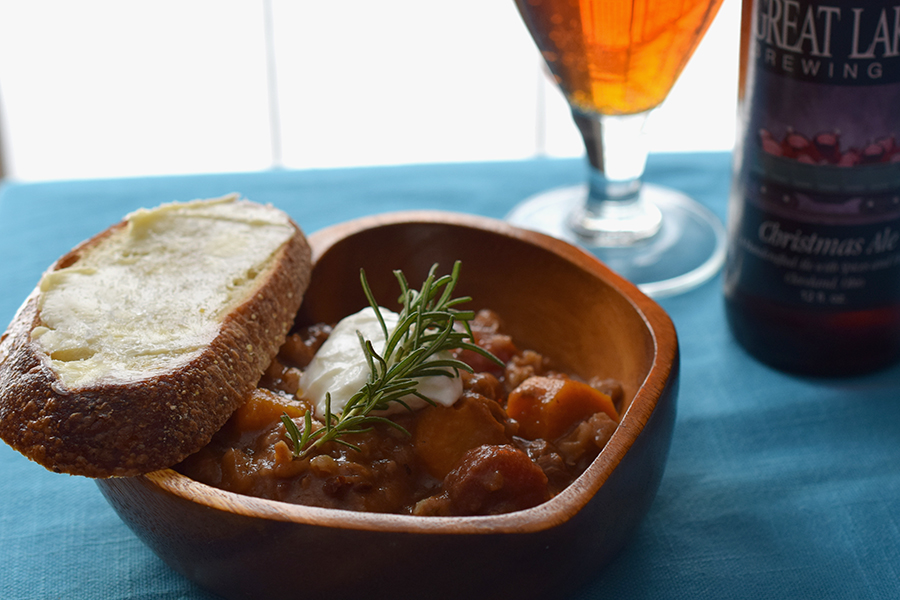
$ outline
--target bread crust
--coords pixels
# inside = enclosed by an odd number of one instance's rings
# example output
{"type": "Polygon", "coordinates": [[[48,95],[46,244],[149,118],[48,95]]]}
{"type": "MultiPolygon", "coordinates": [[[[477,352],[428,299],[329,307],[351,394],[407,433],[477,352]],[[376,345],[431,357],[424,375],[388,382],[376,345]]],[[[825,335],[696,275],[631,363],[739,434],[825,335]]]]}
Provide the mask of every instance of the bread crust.
{"type": "MultiPolygon", "coordinates": [[[[279,255],[257,279],[258,284],[223,320],[217,337],[196,357],[179,369],[123,384],[101,384],[66,390],[60,383],[47,356],[30,335],[40,323],[38,288],[27,298],[0,341],[0,437],[18,451],[52,471],[97,478],[131,476],[174,465],[207,444],[256,385],[264,370],[276,355],[293,323],[309,279],[311,268],[310,248],[301,230],[291,221],[296,233],[278,250],[279,255]]],[[[123,221],[79,245],[50,266],[50,271],[70,266],[115,230],[127,224],[123,221]]]]}

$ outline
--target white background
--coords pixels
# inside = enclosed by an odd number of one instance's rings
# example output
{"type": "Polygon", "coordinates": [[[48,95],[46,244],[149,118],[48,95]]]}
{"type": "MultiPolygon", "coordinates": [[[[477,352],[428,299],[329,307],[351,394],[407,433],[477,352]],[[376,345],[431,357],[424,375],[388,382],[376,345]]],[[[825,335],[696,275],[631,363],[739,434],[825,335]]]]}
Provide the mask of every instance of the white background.
{"type": "MultiPolygon", "coordinates": [[[[580,156],[584,151],[561,95],[547,80],[535,48],[511,0],[325,0],[159,0],[152,2],[113,0],[0,0],[0,139],[8,176],[22,181],[258,170],[281,166],[298,169],[433,162],[511,160],[539,156],[580,156]]],[[[726,0],[717,19],[666,102],[653,114],[649,129],[652,151],[730,150],[734,142],[740,0],[726,0]]]]}

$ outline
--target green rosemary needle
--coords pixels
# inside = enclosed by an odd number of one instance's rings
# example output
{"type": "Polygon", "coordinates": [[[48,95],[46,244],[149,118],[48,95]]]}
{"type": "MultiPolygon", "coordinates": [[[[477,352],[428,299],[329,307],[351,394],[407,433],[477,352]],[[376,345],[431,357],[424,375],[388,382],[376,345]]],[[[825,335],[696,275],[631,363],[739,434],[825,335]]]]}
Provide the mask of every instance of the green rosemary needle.
{"type": "Polygon", "coordinates": [[[459,278],[461,263],[457,260],[450,275],[436,277],[437,263],[432,266],[420,290],[411,289],[403,273],[398,270],[393,272],[401,288],[398,324],[389,331],[367,281],[364,270],[360,271],[361,286],[387,340],[382,355],[377,352],[370,341],[357,332],[369,371],[366,384],[348,400],[340,414],[332,414],[330,393],[325,395],[326,411],[324,425],[315,429],[310,409],[306,412],[302,431],[286,413],[280,417],[292,442],[294,458],[302,458],[313,449],[333,441],[357,450],[356,446],[341,438],[346,435],[370,430],[376,423],[383,423],[408,434],[404,428],[392,420],[372,413],[385,410],[392,401],[410,409],[403,399],[412,394],[434,405],[431,400],[417,391],[416,386],[421,378],[432,376],[458,377],[461,369],[472,373],[470,365],[456,359],[440,357],[441,353],[461,349],[473,350],[502,366],[502,362],[492,354],[474,344],[470,322],[475,316],[472,310],[458,310],[455,306],[472,301],[469,297],[452,298],[452,294],[459,278]]]}

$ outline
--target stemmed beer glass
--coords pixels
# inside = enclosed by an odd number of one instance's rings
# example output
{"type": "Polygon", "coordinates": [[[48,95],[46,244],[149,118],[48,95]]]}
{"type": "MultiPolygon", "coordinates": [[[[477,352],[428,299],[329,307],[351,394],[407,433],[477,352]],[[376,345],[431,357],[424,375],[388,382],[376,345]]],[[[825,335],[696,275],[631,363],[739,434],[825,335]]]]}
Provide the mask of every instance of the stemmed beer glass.
{"type": "Polygon", "coordinates": [[[716,217],[682,193],[641,182],[648,152],[643,130],[647,115],[664,100],[716,14],[723,0],[514,0],[553,77],[564,92],[586,146],[589,165],[587,184],[554,190],[533,197],[514,208],[506,218],[516,225],[548,233],[586,248],[649,295],[659,297],[688,290],[716,274],[724,259],[725,231],[716,217]]]}

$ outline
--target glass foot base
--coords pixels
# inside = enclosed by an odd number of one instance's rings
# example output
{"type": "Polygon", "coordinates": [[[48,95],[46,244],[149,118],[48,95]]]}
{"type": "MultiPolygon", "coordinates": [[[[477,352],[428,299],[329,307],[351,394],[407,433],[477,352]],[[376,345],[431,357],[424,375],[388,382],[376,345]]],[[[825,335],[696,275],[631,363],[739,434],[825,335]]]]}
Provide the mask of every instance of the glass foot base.
{"type": "Polygon", "coordinates": [[[576,233],[570,225],[571,216],[584,205],[587,192],[586,185],[551,190],[532,197],[517,206],[506,216],[506,220],[514,225],[552,235],[588,250],[614,271],[637,286],[648,296],[659,298],[685,292],[705,282],[718,272],[725,259],[725,230],[719,219],[704,207],[680,192],[644,183],[641,193],[662,211],[662,224],[658,233],[652,237],[626,246],[607,246],[598,244],[588,236],[576,233]]]}

